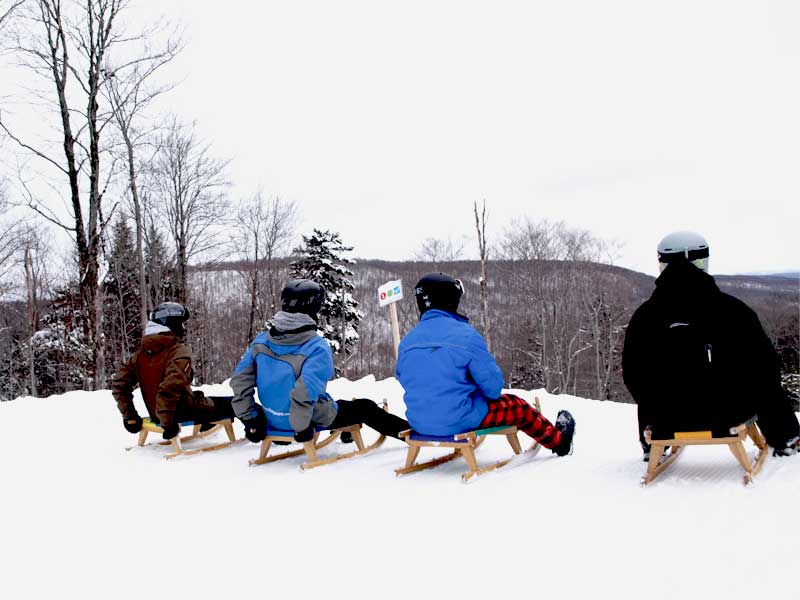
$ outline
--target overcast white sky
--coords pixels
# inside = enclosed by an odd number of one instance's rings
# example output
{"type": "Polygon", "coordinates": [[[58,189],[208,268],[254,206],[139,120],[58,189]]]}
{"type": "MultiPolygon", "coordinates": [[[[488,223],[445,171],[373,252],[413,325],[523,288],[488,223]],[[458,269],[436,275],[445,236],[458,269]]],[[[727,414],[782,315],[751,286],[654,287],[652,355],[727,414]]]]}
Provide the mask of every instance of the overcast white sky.
{"type": "Polygon", "coordinates": [[[232,157],[231,173],[237,195],[250,195],[258,188],[300,203],[305,233],[314,227],[338,229],[356,256],[392,259],[410,258],[425,238],[469,235],[469,254],[476,256],[472,202],[487,199],[490,236],[497,238],[513,216],[559,220],[625,244],[616,264],[656,274],[655,246],[660,238],[674,229],[696,229],[710,240],[712,273],[800,270],[800,1],[708,0],[415,1],[230,1],[222,2],[135,0],[134,18],[162,15],[185,22],[188,46],[169,74],[184,81],[163,103],[187,119],[197,119],[199,130],[219,155],[232,157]]]}

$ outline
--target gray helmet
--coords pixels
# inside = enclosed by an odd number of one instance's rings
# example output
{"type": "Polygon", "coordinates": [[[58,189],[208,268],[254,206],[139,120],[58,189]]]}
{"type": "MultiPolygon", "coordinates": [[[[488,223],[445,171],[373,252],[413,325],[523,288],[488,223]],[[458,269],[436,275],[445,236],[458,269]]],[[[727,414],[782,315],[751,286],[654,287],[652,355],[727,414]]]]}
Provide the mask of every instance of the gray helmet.
{"type": "Polygon", "coordinates": [[[688,261],[705,272],[708,272],[709,246],[704,237],[697,233],[689,231],[679,231],[668,234],[660,241],[657,248],[660,270],[664,270],[667,264],[679,261],[688,261]]]}

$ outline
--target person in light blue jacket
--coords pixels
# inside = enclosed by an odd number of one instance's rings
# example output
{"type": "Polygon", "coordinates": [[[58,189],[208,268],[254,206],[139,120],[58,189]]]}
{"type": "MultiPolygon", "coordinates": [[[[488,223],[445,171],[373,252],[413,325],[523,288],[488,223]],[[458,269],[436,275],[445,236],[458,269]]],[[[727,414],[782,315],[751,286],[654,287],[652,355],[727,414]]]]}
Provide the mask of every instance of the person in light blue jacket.
{"type": "Polygon", "coordinates": [[[400,344],[396,374],[405,391],[406,416],[415,432],[437,436],[447,436],[483,428],[505,425],[515,426],[560,456],[571,453],[575,422],[569,411],[561,410],[554,425],[525,400],[511,394],[503,394],[503,375],[481,336],[457,310],[463,291],[461,282],[443,273],[432,273],[423,277],[414,288],[420,316],[420,323],[409,332],[400,344]]]}
{"type": "Polygon", "coordinates": [[[317,334],[317,318],[325,291],[317,283],[304,279],[288,281],[281,294],[282,308],[273,318],[270,330],[259,333],[249,346],[236,368],[230,383],[234,396],[232,406],[236,416],[244,424],[246,438],[255,443],[262,441],[269,430],[294,433],[295,440],[301,442],[310,440],[317,428],[337,428],[359,423],[365,424],[385,435],[397,438],[399,433],[410,427],[406,421],[385,411],[369,399],[357,399],[350,401],[336,401],[326,391],[327,382],[335,375],[332,352],[327,340],[317,334]]]}

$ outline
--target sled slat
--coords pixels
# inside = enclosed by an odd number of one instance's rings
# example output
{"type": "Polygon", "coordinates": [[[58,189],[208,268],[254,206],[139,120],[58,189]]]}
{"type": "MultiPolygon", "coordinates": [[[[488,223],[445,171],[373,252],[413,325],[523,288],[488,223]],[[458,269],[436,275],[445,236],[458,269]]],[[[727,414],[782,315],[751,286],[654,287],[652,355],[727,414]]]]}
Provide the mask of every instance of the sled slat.
{"type": "MultiPolygon", "coordinates": [[[[517,437],[518,429],[513,426],[497,426],[446,436],[434,436],[419,434],[411,430],[401,432],[400,436],[409,445],[404,466],[394,470],[397,476],[428,469],[453,460],[459,457],[463,457],[468,467],[468,471],[462,474],[461,479],[465,482],[476,476],[501,468],[511,462],[511,458],[499,461],[487,466],[479,467],[475,451],[489,435],[501,435],[505,436],[515,455],[522,454],[522,449],[517,437]],[[422,447],[436,447],[453,448],[452,452],[443,456],[420,463],[415,462],[422,447]]],[[[536,453],[540,448],[539,443],[535,442],[526,452],[536,453]]],[[[537,396],[534,400],[535,407],[540,411],[540,403],[537,396]]]]}

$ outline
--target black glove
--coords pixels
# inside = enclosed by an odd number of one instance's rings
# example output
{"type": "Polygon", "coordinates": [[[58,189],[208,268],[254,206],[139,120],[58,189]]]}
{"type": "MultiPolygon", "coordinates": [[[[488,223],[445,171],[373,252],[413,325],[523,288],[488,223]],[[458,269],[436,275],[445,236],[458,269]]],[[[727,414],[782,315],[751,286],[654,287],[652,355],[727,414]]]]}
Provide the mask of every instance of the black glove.
{"type": "Polygon", "coordinates": [[[253,443],[260,443],[266,435],[266,419],[263,413],[259,410],[255,418],[241,420],[245,429],[245,437],[253,443]]]}
{"type": "Polygon", "coordinates": [[[135,434],[141,432],[143,422],[140,416],[138,414],[133,418],[127,419],[123,418],[123,425],[126,430],[130,433],[135,434]]]}
{"type": "Polygon", "coordinates": [[[177,436],[180,430],[180,426],[177,424],[172,424],[174,425],[162,426],[163,431],[162,436],[164,440],[170,440],[177,436]]]}
{"type": "Polygon", "coordinates": [[[314,425],[310,425],[309,427],[302,431],[295,433],[294,437],[295,441],[301,443],[309,441],[313,438],[315,431],[314,425]]]}

